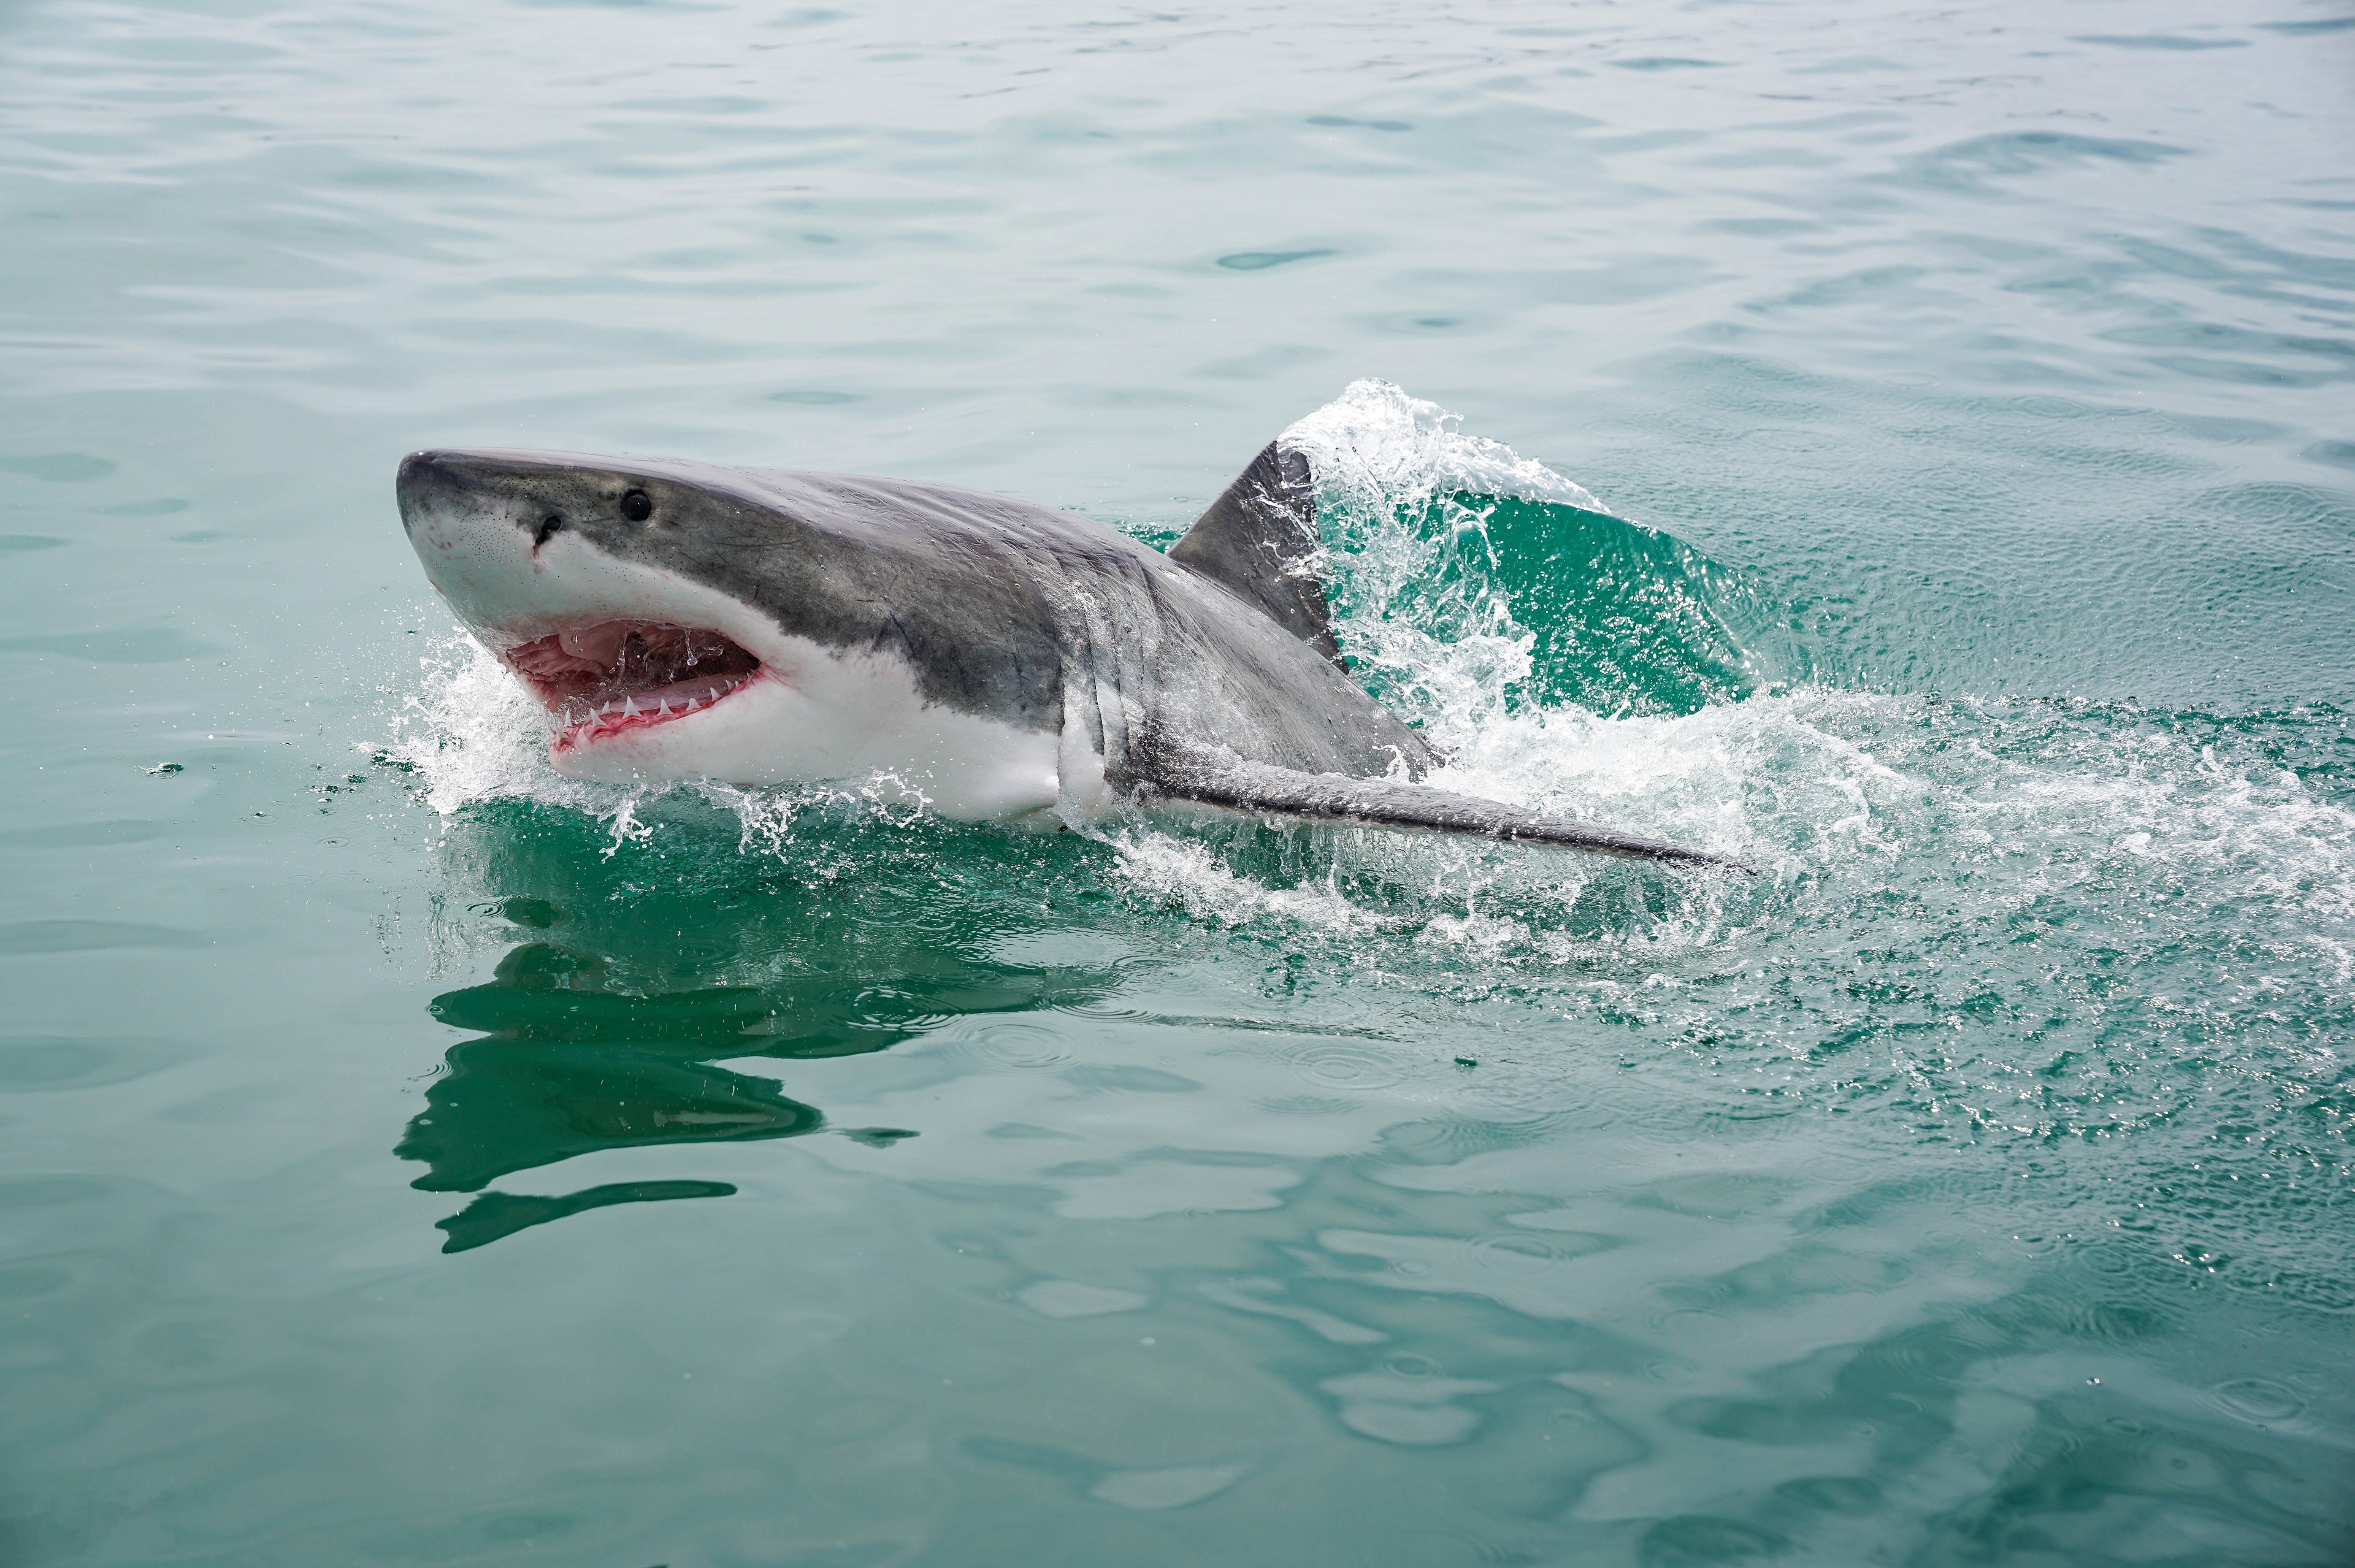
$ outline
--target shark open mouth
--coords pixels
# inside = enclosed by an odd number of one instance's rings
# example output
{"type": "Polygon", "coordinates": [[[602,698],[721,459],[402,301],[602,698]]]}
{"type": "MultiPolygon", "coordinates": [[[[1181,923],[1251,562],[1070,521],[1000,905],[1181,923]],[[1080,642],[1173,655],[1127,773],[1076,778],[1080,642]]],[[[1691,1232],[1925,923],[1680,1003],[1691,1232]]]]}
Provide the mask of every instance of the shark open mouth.
{"type": "Polygon", "coordinates": [[[685,719],[714,706],[755,680],[763,667],[756,656],[722,634],[708,629],[625,619],[580,625],[502,650],[501,658],[520,675],[558,721],[552,750],[561,752],[613,737],[685,719]]]}

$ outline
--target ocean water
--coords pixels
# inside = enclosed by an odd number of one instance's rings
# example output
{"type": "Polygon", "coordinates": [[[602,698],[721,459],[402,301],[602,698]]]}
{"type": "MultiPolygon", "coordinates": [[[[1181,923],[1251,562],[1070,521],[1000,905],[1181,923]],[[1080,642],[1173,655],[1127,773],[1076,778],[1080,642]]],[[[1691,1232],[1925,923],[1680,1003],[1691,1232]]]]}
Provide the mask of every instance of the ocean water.
{"type": "Polygon", "coordinates": [[[13,722],[0,742],[0,1564],[2343,1564],[2355,1540],[2355,16],[2338,0],[1243,6],[1195,10],[420,0],[16,0],[0,9],[0,500],[13,722]],[[532,444],[940,478],[1060,506],[1165,543],[1276,432],[1314,453],[1343,638],[1366,681],[1447,747],[1456,785],[1740,855],[1749,881],[1421,837],[1140,817],[1054,838],[939,823],[889,791],[623,790],[557,781],[532,714],[425,589],[390,501],[398,456],[425,444],[532,444]]]}

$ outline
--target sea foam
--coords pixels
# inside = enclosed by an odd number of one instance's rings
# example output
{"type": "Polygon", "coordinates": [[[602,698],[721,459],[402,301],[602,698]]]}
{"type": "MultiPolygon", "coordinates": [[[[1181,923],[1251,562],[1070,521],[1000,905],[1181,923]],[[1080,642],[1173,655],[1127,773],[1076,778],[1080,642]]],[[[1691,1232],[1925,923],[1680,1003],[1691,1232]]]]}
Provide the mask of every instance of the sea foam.
{"type": "MultiPolygon", "coordinates": [[[[1220,925],[1521,967],[1561,965],[1639,949],[1719,947],[1735,967],[1772,927],[1827,918],[1861,896],[1929,902],[1956,923],[2000,917],[2003,908],[2073,887],[2115,912],[2187,882],[2208,882],[2198,906],[2235,906],[2274,948],[2348,977],[2355,930],[2355,819],[2237,729],[2203,738],[2174,717],[2111,705],[2004,697],[1964,699],[1772,685],[1685,713],[1611,712],[1545,697],[1532,676],[1531,631],[1491,570],[1484,508],[1500,498],[1611,516],[1604,501],[1542,464],[1462,430],[1457,417],[1385,381],[1363,380],[1284,432],[1316,472],[1338,635],[1367,680],[1446,753],[1439,785],[1715,850],[1757,868],[1755,881],[1450,837],[1342,828],[1270,833],[1248,821],[1124,818],[1099,826],[1105,873],[1137,900],[1220,925]]],[[[565,780],[548,764],[546,717],[489,655],[458,633],[430,650],[393,722],[392,752],[414,767],[429,805],[446,815],[491,798],[526,799],[601,818],[617,845],[661,832],[708,833],[714,810],[736,821],[741,852],[791,861],[848,816],[880,828],[922,817],[908,789],[889,777],[818,789],[742,789],[711,783],[632,788],[565,780]]]]}

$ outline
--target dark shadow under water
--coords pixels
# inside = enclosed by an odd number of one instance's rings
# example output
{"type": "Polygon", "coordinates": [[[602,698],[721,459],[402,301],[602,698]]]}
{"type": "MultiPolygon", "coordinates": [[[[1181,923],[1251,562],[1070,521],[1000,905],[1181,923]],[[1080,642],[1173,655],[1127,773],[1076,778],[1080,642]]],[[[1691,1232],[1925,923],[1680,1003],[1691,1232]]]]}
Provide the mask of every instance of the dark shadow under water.
{"type": "MultiPolygon", "coordinates": [[[[1101,973],[996,963],[977,949],[1023,930],[1007,899],[974,896],[919,869],[932,834],[887,831],[885,873],[847,883],[821,852],[815,867],[747,853],[719,831],[666,833],[660,848],[626,844],[617,855],[601,825],[566,811],[503,801],[472,808],[454,824],[447,844],[448,905],[460,945],[509,940],[490,980],[434,997],[433,1019],[474,1033],[453,1047],[395,1152],[427,1168],[415,1189],[480,1196],[442,1222],[446,1252],[466,1251],[538,1225],[612,1204],[729,1196],[736,1189],[718,1181],[652,1180],[599,1185],[551,1198],[485,1190],[498,1179],[606,1150],[774,1139],[829,1132],[882,1147],[916,1135],[901,1128],[833,1128],[820,1109],[788,1096],[781,1080],[721,1064],[764,1059],[781,1063],[879,1051],[961,1015],[1017,1012],[1101,994],[1109,979],[1101,973]]],[[[1052,841],[983,837],[998,853],[1055,859],[1068,853],[1052,841]]]]}

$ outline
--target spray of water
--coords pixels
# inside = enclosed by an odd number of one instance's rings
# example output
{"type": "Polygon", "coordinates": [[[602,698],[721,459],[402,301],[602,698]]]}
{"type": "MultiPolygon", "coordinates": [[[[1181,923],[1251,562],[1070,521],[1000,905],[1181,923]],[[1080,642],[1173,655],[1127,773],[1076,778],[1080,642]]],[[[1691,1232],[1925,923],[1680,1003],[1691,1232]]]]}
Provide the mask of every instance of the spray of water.
{"type": "MultiPolygon", "coordinates": [[[[2072,888],[2115,912],[2187,882],[2232,878],[2200,901],[2264,933],[2268,950],[2320,961],[2344,984],[2355,941],[2355,816],[2279,761],[2282,734],[2115,706],[1934,699],[1806,688],[1705,702],[1690,712],[1632,711],[1547,699],[1531,677],[1539,632],[1519,623],[1487,529],[1499,505],[1562,508],[1563,517],[1609,517],[1595,496],[1542,465],[1461,430],[1453,415],[1382,381],[1361,381],[1285,432],[1316,473],[1339,635],[1364,678],[1447,753],[1444,786],[1714,849],[1765,869],[1754,885],[1445,838],[1353,830],[1274,830],[1252,823],[1132,821],[1104,830],[1109,872],[1135,900],[1213,924],[1509,966],[1650,962],[1664,951],[1718,951],[1732,971],[1773,932],[1828,918],[1858,899],[1900,898],[1969,924],[2072,888]]],[[[489,655],[458,635],[432,653],[397,721],[393,750],[416,768],[427,803],[446,815],[488,798],[527,799],[602,819],[615,847],[664,831],[707,832],[713,809],[735,819],[741,852],[793,862],[854,818],[871,827],[922,819],[922,795],[888,776],[826,790],[747,790],[709,784],[631,789],[563,780],[547,764],[545,717],[489,655]]],[[[2290,713],[2275,729],[2328,744],[2333,716],[2290,713]]],[[[1657,636],[1723,636],[1721,624],[1670,616],[1657,636]]],[[[1682,557],[1654,551],[1651,569],[1673,576],[1682,557]]]]}

